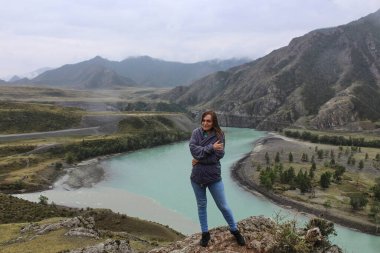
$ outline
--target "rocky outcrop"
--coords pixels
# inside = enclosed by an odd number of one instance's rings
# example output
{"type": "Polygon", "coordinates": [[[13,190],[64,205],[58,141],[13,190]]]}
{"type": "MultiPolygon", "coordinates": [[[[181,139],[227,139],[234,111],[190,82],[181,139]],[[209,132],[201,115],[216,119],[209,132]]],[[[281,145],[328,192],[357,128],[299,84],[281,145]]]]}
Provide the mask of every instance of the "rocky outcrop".
{"type": "MultiPolygon", "coordinates": [[[[96,229],[94,218],[90,217],[85,218],[81,216],[65,219],[55,223],[45,224],[31,223],[21,228],[20,232],[21,236],[7,243],[16,243],[34,239],[39,236],[64,228],[70,229],[63,235],[70,237],[90,237],[98,240],[102,238],[107,234],[114,234],[114,232],[108,231],[100,231],[96,229]]],[[[66,253],[105,253],[103,252],[112,253],[134,253],[129,244],[129,240],[117,240],[107,239],[105,241],[92,246],[66,251],[66,253]]],[[[122,238],[128,238],[132,235],[125,233],[116,233],[115,234],[122,238]]]]}
{"type": "Polygon", "coordinates": [[[40,225],[36,223],[31,223],[24,227],[20,229],[21,234],[28,234],[30,233],[35,235],[33,236],[37,236],[49,233],[49,232],[57,230],[64,228],[69,228],[70,230],[64,234],[70,236],[81,236],[90,237],[94,238],[99,239],[100,234],[95,228],[95,220],[91,217],[85,218],[81,216],[65,219],[61,221],[56,223],[46,224],[40,225]]]}
{"type": "MultiPolygon", "coordinates": [[[[245,238],[246,242],[246,246],[239,246],[230,232],[227,227],[220,227],[210,230],[211,238],[209,245],[205,248],[199,245],[199,241],[201,237],[200,233],[192,235],[181,241],[173,243],[168,246],[151,250],[149,253],[186,253],[209,252],[223,252],[227,253],[238,252],[254,253],[285,252],[297,252],[291,250],[292,245],[287,245],[286,229],[291,229],[291,222],[282,224],[278,224],[274,220],[261,216],[257,217],[253,216],[238,222],[238,227],[245,238]],[[287,249],[291,251],[286,251],[287,249]]],[[[336,246],[332,246],[327,242],[327,238],[322,235],[318,227],[314,227],[309,229],[294,229],[295,233],[298,239],[294,239],[294,242],[302,242],[312,249],[307,252],[322,253],[335,252],[339,253],[343,252],[336,246]]]]}
{"type": "Polygon", "coordinates": [[[71,249],[68,253],[120,253],[134,253],[129,244],[128,241],[124,240],[113,240],[109,239],[104,242],[96,245],[78,249],[72,250],[71,249]]]}

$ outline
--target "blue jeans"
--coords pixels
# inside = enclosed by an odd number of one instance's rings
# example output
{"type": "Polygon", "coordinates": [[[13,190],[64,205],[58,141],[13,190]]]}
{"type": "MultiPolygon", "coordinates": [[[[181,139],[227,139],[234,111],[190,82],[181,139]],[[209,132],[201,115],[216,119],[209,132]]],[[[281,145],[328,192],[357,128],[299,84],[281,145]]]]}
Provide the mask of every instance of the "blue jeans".
{"type": "Polygon", "coordinates": [[[196,198],[198,209],[198,214],[202,232],[208,232],[207,213],[207,205],[206,188],[208,187],[211,194],[217,206],[222,213],[225,219],[229,226],[231,231],[237,231],[237,226],[235,221],[231,210],[228,205],[226,201],[224,190],[224,185],[222,180],[214,183],[207,186],[200,185],[196,183],[191,180],[191,182],[196,198]]]}

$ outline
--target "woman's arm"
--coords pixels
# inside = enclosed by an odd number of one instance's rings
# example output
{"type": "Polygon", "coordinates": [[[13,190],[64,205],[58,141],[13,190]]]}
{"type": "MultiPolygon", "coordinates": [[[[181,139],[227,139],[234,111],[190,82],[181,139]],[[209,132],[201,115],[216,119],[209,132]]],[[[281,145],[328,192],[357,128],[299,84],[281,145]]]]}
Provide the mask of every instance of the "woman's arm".
{"type": "Polygon", "coordinates": [[[213,154],[201,159],[197,159],[197,163],[204,164],[214,164],[218,162],[219,160],[223,158],[225,153],[224,152],[224,145],[225,141],[223,138],[223,149],[219,150],[214,150],[214,152],[213,154]]]}
{"type": "Polygon", "coordinates": [[[189,145],[190,149],[190,151],[194,159],[198,160],[206,158],[208,156],[214,152],[213,145],[214,144],[209,144],[203,147],[204,146],[199,146],[195,136],[193,132],[193,134],[192,137],[191,137],[189,145]]]}

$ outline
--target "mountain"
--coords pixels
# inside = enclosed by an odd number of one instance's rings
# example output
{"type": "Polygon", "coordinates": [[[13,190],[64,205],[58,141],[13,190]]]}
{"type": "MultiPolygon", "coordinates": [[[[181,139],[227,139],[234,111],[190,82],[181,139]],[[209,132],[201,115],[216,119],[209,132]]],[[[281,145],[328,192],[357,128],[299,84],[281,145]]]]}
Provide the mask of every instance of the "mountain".
{"type": "Polygon", "coordinates": [[[8,82],[16,82],[22,79],[22,78],[16,75],[15,75],[9,79],[8,82]]]}
{"type": "Polygon", "coordinates": [[[98,56],[92,59],[75,64],[65,65],[57,69],[46,71],[32,80],[31,83],[52,86],[59,86],[85,88],[108,88],[124,86],[138,86],[173,87],[177,85],[185,85],[193,81],[216,71],[225,70],[233,66],[239,65],[248,61],[247,59],[216,60],[193,63],[188,63],[172,62],[156,59],[146,56],[128,58],[120,62],[114,61],[110,61],[98,56]]]}
{"type": "Polygon", "coordinates": [[[252,62],[224,71],[220,71],[205,77],[186,87],[176,87],[167,94],[165,98],[181,104],[189,106],[195,110],[202,110],[209,108],[216,110],[221,114],[221,120],[224,125],[236,126],[255,127],[259,129],[272,129],[281,128],[291,125],[296,125],[322,129],[344,129],[359,130],[363,128],[363,121],[370,121],[369,127],[376,127],[375,122],[380,119],[380,9],[378,11],[354,22],[336,27],[316,30],[294,39],[288,45],[252,62]]]}
{"type": "Polygon", "coordinates": [[[145,86],[168,87],[172,87],[180,85],[187,85],[198,79],[214,72],[222,70],[226,70],[234,66],[240,65],[249,61],[248,59],[211,60],[193,63],[185,63],[168,61],[152,58],[148,56],[142,56],[140,57],[131,57],[119,62],[109,62],[106,66],[112,69],[122,76],[127,76],[136,81],[136,82],[145,86]]]}
{"type": "Polygon", "coordinates": [[[68,64],[56,69],[47,71],[36,77],[31,80],[31,84],[65,87],[85,89],[104,89],[121,87],[132,86],[136,86],[135,82],[129,78],[118,75],[115,71],[111,70],[103,65],[103,61],[108,61],[100,57],[96,57],[93,59],[75,64],[68,64]]]}
{"type": "Polygon", "coordinates": [[[7,84],[7,82],[3,80],[0,79],[0,84],[7,84]]]}

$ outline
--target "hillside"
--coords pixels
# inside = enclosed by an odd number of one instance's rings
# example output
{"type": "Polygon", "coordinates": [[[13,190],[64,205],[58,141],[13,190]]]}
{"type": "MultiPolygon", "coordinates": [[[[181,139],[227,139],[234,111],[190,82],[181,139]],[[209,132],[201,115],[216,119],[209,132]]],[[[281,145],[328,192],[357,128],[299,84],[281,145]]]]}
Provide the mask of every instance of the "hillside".
{"type": "MultiPolygon", "coordinates": [[[[134,81],[127,77],[121,76],[101,64],[96,57],[95,59],[75,64],[71,64],[65,65],[57,69],[47,71],[32,79],[29,83],[39,85],[61,87],[69,87],[79,89],[108,89],[132,86],[138,86],[134,81]]],[[[16,82],[20,84],[20,80],[16,82]]]]}
{"type": "MultiPolygon", "coordinates": [[[[252,62],[224,71],[217,72],[195,82],[188,87],[176,87],[164,97],[170,100],[189,106],[195,110],[211,108],[220,112],[223,125],[253,127],[260,129],[276,129],[285,127],[293,124],[305,127],[324,129],[344,129],[359,130],[364,128],[362,121],[377,122],[380,118],[380,95],[379,91],[380,83],[380,10],[351,23],[337,27],[315,30],[303,36],[293,39],[288,46],[278,49],[263,57],[252,62]]],[[[366,124],[367,129],[375,128],[374,124],[366,124]]]]}
{"type": "Polygon", "coordinates": [[[58,206],[54,204],[40,203],[35,203],[0,193],[0,235],[0,252],[59,252],[98,244],[107,240],[127,240],[129,245],[137,252],[144,252],[160,245],[165,245],[169,243],[183,238],[183,235],[166,226],[153,222],[151,222],[128,216],[124,214],[117,214],[107,209],[98,209],[86,208],[85,210],[81,209],[58,206]],[[41,249],[41,243],[45,246],[41,249]]]}
{"type": "Polygon", "coordinates": [[[45,131],[49,131],[60,130],[79,126],[83,112],[76,108],[64,107],[60,107],[49,104],[37,103],[0,102],[0,134],[6,134],[23,133],[45,131]]]}

